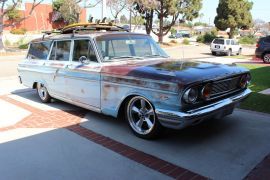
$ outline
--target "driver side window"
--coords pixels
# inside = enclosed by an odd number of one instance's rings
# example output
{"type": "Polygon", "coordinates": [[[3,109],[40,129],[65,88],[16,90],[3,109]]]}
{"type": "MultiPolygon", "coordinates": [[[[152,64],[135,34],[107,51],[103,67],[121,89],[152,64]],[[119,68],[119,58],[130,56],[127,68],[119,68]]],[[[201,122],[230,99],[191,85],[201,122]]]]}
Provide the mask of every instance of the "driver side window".
{"type": "Polygon", "coordinates": [[[86,39],[82,39],[84,40],[74,40],[74,46],[73,57],[73,61],[77,62],[81,59],[80,58],[84,57],[90,61],[95,62],[97,62],[97,58],[95,54],[94,50],[91,44],[90,40],[86,39]]]}

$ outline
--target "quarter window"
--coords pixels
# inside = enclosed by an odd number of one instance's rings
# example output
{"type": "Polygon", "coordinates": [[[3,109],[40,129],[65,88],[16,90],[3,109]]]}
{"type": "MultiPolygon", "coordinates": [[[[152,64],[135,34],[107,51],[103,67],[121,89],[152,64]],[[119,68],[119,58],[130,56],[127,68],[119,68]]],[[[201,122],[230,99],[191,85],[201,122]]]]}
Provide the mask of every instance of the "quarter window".
{"type": "Polygon", "coordinates": [[[79,61],[80,58],[84,56],[85,57],[89,60],[95,62],[97,62],[97,59],[93,48],[91,44],[90,40],[74,40],[74,48],[73,57],[73,61],[79,61]]]}
{"type": "Polygon", "coordinates": [[[30,45],[29,51],[27,57],[29,59],[35,59],[46,60],[49,53],[49,52],[51,45],[51,41],[49,41],[45,42],[33,43],[30,45]]]}
{"type": "Polygon", "coordinates": [[[70,53],[70,51],[71,41],[55,41],[53,45],[52,50],[50,57],[50,60],[65,61],[69,61],[70,53]]]}

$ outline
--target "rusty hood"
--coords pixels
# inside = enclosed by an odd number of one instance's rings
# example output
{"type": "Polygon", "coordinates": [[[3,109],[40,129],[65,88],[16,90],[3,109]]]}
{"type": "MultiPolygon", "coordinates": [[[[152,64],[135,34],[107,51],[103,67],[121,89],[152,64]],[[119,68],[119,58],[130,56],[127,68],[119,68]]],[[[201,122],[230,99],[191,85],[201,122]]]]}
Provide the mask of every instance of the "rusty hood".
{"type": "Polygon", "coordinates": [[[163,81],[185,85],[193,83],[212,79],[216,79],[243,73],[248,72],[248,70],[244,68],[239,67],[233,64],[231,65],[227,65],[215,63],[211,63],[198,61],[187,61],[172,59],[152,59],[148,61],[144,60],[123,61],[107,64],[102,67],[101,73],[109,75],[126,76],[142,79],[149,79],[154,80],[163,81]]]}

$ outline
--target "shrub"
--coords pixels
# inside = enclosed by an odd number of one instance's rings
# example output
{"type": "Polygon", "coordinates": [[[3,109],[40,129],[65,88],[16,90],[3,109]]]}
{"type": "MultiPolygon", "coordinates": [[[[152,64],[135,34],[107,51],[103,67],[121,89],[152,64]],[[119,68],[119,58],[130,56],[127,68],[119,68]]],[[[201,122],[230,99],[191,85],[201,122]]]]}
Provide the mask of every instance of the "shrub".
{"type": "Polygon", "coordinates": [[[189,40],[185,38],[183,41],[184,46],[185,45],[189,45],[190,43],[190,41],[189,40]]]}
{"type": "Polygon", "coordinates": [[[21,49],[28,49],[28,44],[21,44],[23,45],[19,45],[18,48],[21,49]]]}
{"type": "Polygon", "coordinates": [[[12,29],[10,32],[10,33],[15,34],[22,35],[26,33],[26,29],[25,28],[21,28],[19,29],[12,29]]]}
{"type": "Polygon", "coordinates": [[[170,31],[172,35],[176,34],[177,32],[178,31],[174,28],[173,27],[170,31]]]}
{"type": "Polygon", "coordinates": [[[7,38],[4,42],[5,46],[10,46],[11,44],[11,43],[7,38]]]}
{"type": "Polygon", "coordinates": [[[211,43],[216,37],[217,36],[211,33],[206,33],[204,36],[204,43],[211,43]]]}
{"type": "Polygon", "coordinates": [[[199,35],[196,40],[197,42],[204,43],[204,35],[199,35]]]}
{"type": "Polygon", "coordinates": [[[177,44],[178,43],[177,40],[171,40],[170,43],[177,44]]]}
{"type": "Polygon", "coordinates": [[[216,38],[215,31],[210,32],[212,33],[206,33],[203,35],[198,36],[197,38],[197,42],[204,43],[210,43],[216,38]]]}
{"type": "Polygon", "coordinates": [[[247,36],[245,36],[240,38],[239,41],[240,44],[248,44],[252,45],[256,43],[256,41],[257,41],[255,37],[251,35],[247,36]]]}

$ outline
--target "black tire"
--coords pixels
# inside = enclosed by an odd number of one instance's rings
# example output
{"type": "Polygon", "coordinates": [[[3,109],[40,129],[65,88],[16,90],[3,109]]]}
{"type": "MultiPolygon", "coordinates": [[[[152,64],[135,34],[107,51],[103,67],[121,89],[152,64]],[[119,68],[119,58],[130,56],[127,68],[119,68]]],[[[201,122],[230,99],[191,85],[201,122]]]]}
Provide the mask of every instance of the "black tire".
{"type": "Polygon", "coordinates": [[[150,101],[143,97],[139,96],[135,96],[130,99],[125,105],[125,118],[130,128],[134,134],[138,137],[145,139],[153,139],[157,138],[161,135],[163,128],[162,126],[158,120],[155,112],[154,107],[150,102],[150,101]],[[149,127],[149,123],[151,125],[152,122],[152,127],[149,127]],[[142,101],[144,101],[144,105],[142,105],[142,101]],[[148,122],[150,121],[151,123],[148,122]]]}
{"type": "Polygon", "coordinates": [[[216,52],[212,51],[212,55],[216,56],[218,54],[216,52]]]}
{"type": "Polygon", "coordinates": [[[240,48],[237,54],[237,55],[241,55],[242,53],[242,49],[240,48]]]}
{"type": "Polygon", "coordinates": [[[232,56],[232,50],[230,48],[228,52],[227,51],[227,56],[232,56]]]}
{"type": "Polygon", "coordinates": [[[266,63],[270,63],[270,53],[265,53],[263,56],[263,62],[266,63]]]}
{"type": "Polygon", "coordinates": [[[52,99],[47,90],[47,89],[43,84],[39,83],[38,83],[36,88],[37,90],[38,95],[40,99],[43,103],[47,103],[51,102],[51,98],[52,99]]]}

